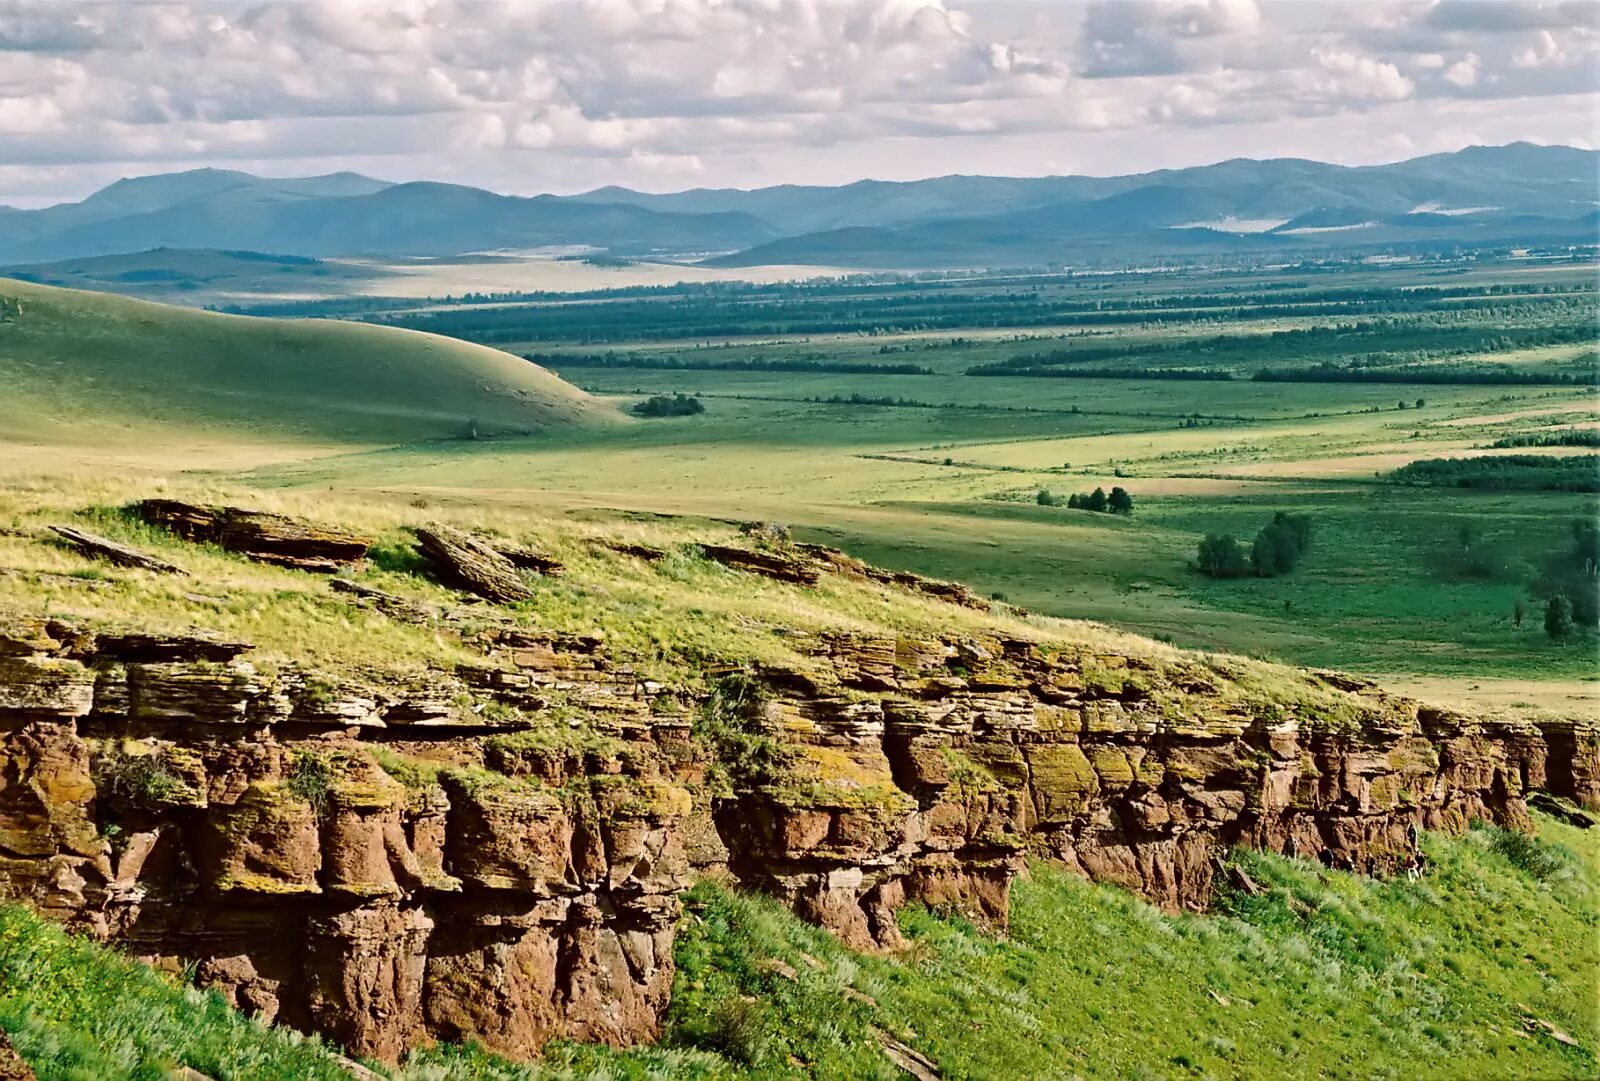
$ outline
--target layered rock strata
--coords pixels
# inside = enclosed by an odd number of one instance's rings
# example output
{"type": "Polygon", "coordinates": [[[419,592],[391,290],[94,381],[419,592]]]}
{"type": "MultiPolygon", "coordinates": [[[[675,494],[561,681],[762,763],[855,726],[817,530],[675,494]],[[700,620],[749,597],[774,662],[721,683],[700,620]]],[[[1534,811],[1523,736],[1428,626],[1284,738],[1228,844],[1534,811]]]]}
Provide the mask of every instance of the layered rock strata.
{"type": "Polygon", "coordinates": [[[1096,880],[1120,883],[1169,908],[1204,906],[1220,851],[1240,843],[1387,874],[1415,861],[1417,829],[1459,829],[1480,819],[1523,827],[1531,788],[1600,806],[1600,741],[1590,723],[1498,724],[1425,707],[1334,676],[1301,677],[1292,695],[1226,660],[1145,659],[1010,640],[793,636],[807,663],[790,668],[722,668],[676,688],[644,678],[597,639],[500,627],[481,632],[482,663],[413,680],[376,675],[360,682],[252,662],[245,643],[90,631],[50,620],[0,620],[0,893],[165,965],[186,964],[245,1011],[327,1035],[359,1054],[389,1060],[423,1039],[472,1039],[521,1057],[557,1036],[622,1043],[651,1039],[667,1007],[679,897],[693,870],[723,870],[863,948],[897,944],[896,908],[913,899],[1004,925],[1010,884],[1029,853],[1056,859],[1096,880]]]}

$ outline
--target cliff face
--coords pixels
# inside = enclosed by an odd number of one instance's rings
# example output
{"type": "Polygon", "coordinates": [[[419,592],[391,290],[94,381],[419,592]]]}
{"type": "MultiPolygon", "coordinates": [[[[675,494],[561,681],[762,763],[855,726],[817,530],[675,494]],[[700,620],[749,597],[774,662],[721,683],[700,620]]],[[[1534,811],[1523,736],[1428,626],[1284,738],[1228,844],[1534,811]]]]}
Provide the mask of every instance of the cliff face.
{"type": "Polygon", "coordinates": [[[1457,830],[1478,819],[1523,826],[1531,787],[1600,806],[1600,740],[1592,726],[1494,724],[1427,708],[1328,676],[1320,679],[1317,711],[1238,691],[1217,662],[1151,662],[1008,640],[821,637],[797,641],[819,664],[726,673],[708,695],[643,679],[595,639],[504,630],[483,634],[484,664],[410,684],[379,678],[347,685],[297,668],[258,669],[241,643],[103,633],[34,618],[0,621],[0,893],[161,964],[195,963],[197,977],[249,1012],[327,1035],[359,1054],[391,1060],[420,1040],[473,1038],[508,1054],[529,1056],[553,1036],[624,1043],[653,1038],[669,999],[678,897],[694,869],[728,872],[861,947],[896,945],[895,909],[914,898],[1003,926],[1010,883],[1029,853],[1055,858],[1097,880],[1120,883],[1170,908],[1206,904],[1218,852],[1232,844],[1266,847],[1378,874],[1397,871],[1416,858],[1416,828],[1457,830]]]}

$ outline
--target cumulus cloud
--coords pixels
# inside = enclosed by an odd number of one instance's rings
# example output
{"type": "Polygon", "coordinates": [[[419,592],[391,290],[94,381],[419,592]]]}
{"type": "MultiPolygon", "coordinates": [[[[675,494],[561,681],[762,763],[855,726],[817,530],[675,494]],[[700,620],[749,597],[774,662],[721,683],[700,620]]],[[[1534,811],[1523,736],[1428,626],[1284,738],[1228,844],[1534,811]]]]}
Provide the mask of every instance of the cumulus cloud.
{"type": "Polygon", "coordinates": [[[1404,102],[1472,99],[1503,104],[1504,123],[1478,125],[1487,142],[1550,132],[1517,127],[1524,115],[1555,116],[1533,101],[1562,98],[1584,103],[1557,138],[1577,142],[1592,135],[1599,36],[1595,3],[1360,0],[1335,5],[1245,0],[529,0],[512,3],[442,0],[154,0],[143,3],[0,0],[0,198],[68,197],[118,174],[230,161],[276,171],[359,166],[400,178],[427,176],[525,191],[621,182],[670,187],[687,177],[741,184],[924,171],[1045,172],[1064,160],[1105,173],[1165,163],[1159,149],[1187,145],[1174,133],[1205,130],[1211,158],[1228,156],[1266,130],[1291,124],[1302,153],[1342,154],[1350,125],[1370,124],[1369,148],[1432,145],[1425,119],[1402,131],[1389,115],[1404,102]]]}

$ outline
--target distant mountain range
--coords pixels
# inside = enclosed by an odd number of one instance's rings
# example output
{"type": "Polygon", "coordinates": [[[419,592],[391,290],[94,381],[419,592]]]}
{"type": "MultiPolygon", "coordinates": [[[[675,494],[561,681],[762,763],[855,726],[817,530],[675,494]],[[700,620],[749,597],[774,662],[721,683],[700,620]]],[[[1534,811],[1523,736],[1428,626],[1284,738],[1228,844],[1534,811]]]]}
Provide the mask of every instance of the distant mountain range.
{"type": "Polygon", "coordinates": [[[207,169],[119,181],[80,202],[35,210],[0,208],[0,262],[12,265],[165,248],[253,250],[300,256],[410,257],[579,245],[617,256],[707,261],[724,267],[782,263],[885,269],[1125,262],[1166,256],[1418,249],[1461,245],[1594,244],[1600,231],[1600,153],[1516,142],[1356,169],[1297,159],[1247,160],[1128,176],[1019,178],[952,176],[909,182],[864,181],[839,187],[779,186],[753,190],[703,189],[655,195],[612,186],[576,196],[511,197],[454,184],[385,182],[349,173],[298,179],[268,179],[241,172],[207,169]]]}

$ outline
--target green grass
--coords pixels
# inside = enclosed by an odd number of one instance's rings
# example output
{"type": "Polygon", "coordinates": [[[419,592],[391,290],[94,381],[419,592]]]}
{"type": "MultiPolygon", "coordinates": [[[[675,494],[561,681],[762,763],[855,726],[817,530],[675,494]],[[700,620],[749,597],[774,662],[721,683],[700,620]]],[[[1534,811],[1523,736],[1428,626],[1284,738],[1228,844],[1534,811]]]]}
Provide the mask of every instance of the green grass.
{"type": "MultiPolygon", "coordinates": [[[[1543,534],[1600,507],[1586,496],[1482,497],[1479,493],[1397,488],[1382,478],[1415,459],[1490,453],[1493,440],[1595,422],[1596,395],[1584,388],[1218,382],[1190,383],[963,376],[970,366],[1057,348],[1140,348],[1337,322],[1347,317],[1282,314],[1298,295],[1372,287],[1584,285],[1586,267],[1489,264],[1450,267],[1255,270],[1044,279],[1043,294],[1114,307],[1174,294],[1255,295],[1271,303],[1259,314],[1212,324],[1163,319],[1085,327],[983,325],[950,329],[852,330],[882,302],[888,326],[896,303],[866,292],[826,308],[850,319],[806,334],[696,336],[687,340],[506,342],[545,355],[630,354],[713,363],[735,360],[918,364],[933,375],[555,367],[623,409],[654,394],[699,394],[707,413],[646,423],[551,425],[532,437],[397,445],[399,436],[343,448],[307,446],[253,458],[229,447],[286,425],[304,433],[338,415],[330,441],[360,434],[343,403],[354,396],[364,409],[373,384],[297,369],[261,346],[293,334],[386,335],[382,328],[313,322],[206,322],[241,343],[234,355],[265,358],[228,374],[257,397],[194,394],[192,422],[227,425],[212,453],[142,455],[135,476],[193,466],[254,487],[440,500],[483,513],[650,512],[704,519],[776,519],[884,565],[959,580],[1047,615],[1096,620],[1182,644],[1415,679],[1485,678],[1551,685],[1527,699],[1567,709],[1571,683],[1586,677],[1594,643],[1550,644],[1533,621],[1511,622],[1518,600],[1531,612],[1543,534]],[[1199,535],[1230,530],[1249,539],[1274,509],[1302,509],[1324,523],[1320,548],[1297,574],[1268,581],[1209,582],[1188,570],[1199,535]],[[1490,579],[1440,579],[1436,551],[1465,519],[1511,544],[1513,573],[1490,579]],[[1021,507],[1042,487],[1060,493],[1122,484],[1138,502],[1132,522],[1105,522],[1061,508],[1021,507]],[[290,383],[314,386],[328,412],[315,421],[269,406],[290,383]],[[852,395],[925,405],[841,404],[852,395]]],[[[1593,293],[1464,300],[1419,313],[1393,297],[1397,347],[1437,324],[1472,335],[1564,324],[1592,309],[1593,293]]],[[[0,407],[0,434],[50,427],[34,449],[16,443],[20,471],[57,471],[62,441],[98,442],[89,469],[133,452],[105,450],[129,434],[98,423],[104,401],[87,410],[89,431],[74,433],[67,420],[65,383],[42,369],[23,381],[25,396],[59,390],[55,407],[0,407]]],[[[1000,317],[1007,302],[983,298],[1034,286],[978,277],[917,301],[938,315],[940,296],[978,298],[971,312],[1000,317]]],[[[650,618],[613,621],[608,630],[653,651],[663,633],[700,635],[699,623],[650,618]]],[[[617,311],[617,336],[661,307],[600,298],[562,308],[571,314],[617,311]]],[[[541,600],[576,620],[591,600],[558,583],[541,600]]],[[[101,335],[91,319],[70,343],[80,353],[127,328],[113,319],[101,335]]],[[[466,307],[452,316],[463,334],[500,309],[466,307]]],[[[784,315],[771,301],[736,305],[738,319],[784,315]]],[[[1220,354],[1176,351],[1172,363],[1223,363],[1220,354]]],[[[418,400],[444,401],[435,385],[408,375],[418,400]]],[[[671,564],[714,593],[718,583],[677,559],[671,564]]],[[[330,612],[306,601],[308,624],[326,626],[330,612]]],[[[1361,350],[1384,345],[1382,331],[1357,335],[1361,350]]],[[[0,325],[0,341],[27,331],[24,322],[0,325]]],[[[1527,354],[1498,344],[1482,361],[1527,354]]],[[[1385,319],[1383,310],[1362,310],[1360,321],[1385,319]]]]}
{"type": "MultiPolygon", "coordinates": [[[[512,1065],[468,1046],[418,1051],[396,1076],[413,1081],[550,1081],[554,1079],[901,1078],[880,1049],[882,1032],[928,1055],[951,1080],[1009,1077],[1226,1078],[1575,1078],[1595,1075],[1600,1036],[1593,995],[1600,964],[1600,844],[1594,836],[1539,815],[1537,838],[1479,827],[1460,837],[1425,834],[1426,871],[1419,880],[1376,881],[1273,855],[1238,851],[1230,861],[1262,888],[1258,896],[1224,891],[1211,915],[1167,915],[1115,887],[1091,885],[1047,863],[1015,886],[1010,933],[999,936],[913,906],[901,912],[908,948],[888,956],[855,954],[774,903],[703,882],[692,891],[679,935],[673,1003],[661,1045],[620,1052],[585,1045],[554,1044],[537,1066],[512,1065]]],[[[342,1077],[319,1043],[245,1021],[221,1003],[12,908],[0,909],[0,1024],[45,1081],[158,1077],[181,1062],[220,1078],[342,1077]]]]}
{"type": "Polygon", "coordinates": [[[949,1078],[1054,1076],[1264,1078],[1299,1077],[1568,1078],[1592,1075],[1596,1067],[1597,879],[1595,839],[1542,818],[1540,841],[1517,840],[1497,829],[1478,829],[1461,838],[1427,836],[1428,872],[1418,881],[1378,882],[1264,854],[1237,853],[1233,862],[1266,889],[1262,896],[1223,895],[1216,916],[1169,916],[1112,887],[1095,887],[1044,863],[1015,888],[1011,934],[1002,939],[913,907],[901,919],[911,944],[903,956],[865,957],[851,954],[770,904],[704,885],[679,955],[681,970],[667,1041],[730,1051],[755,1076],[890,1077],[872,1030],[882,1029],[931,1056],[949,1078]],[[1546,1021],[1581,1044],[1576,1049],[1526,1029],[1526,1017],[1546,1021]]]}
{"type": "Polygon", "coordinates": [[[285,322],[226,316],[0,279],[0,296],[21,303],[21,314],[0,324],[0,381],[7,389],[0,407],[0,436],[85,445],[111,445],[147,438],[165,428],[264,441],[303,441],[325,445],[391,443],[467,436],[475,423],[480,434],[608,422],[615,414],[543,370],[500,351],[429,335],[329,321],[285,322]]]}
{"type": "Polygon", "coordinates": [[[280,1029],[268,1029],[236,1013],[217,995],[196,991],[107,949],[70,936],[19,906],[0,906],[0,1025],[42,1081],[165,1081],[178,1067],[187,1066],[222,1081],[251,1078],[342,1079],[348,1077],[320,1042],[280,1029]]]}

